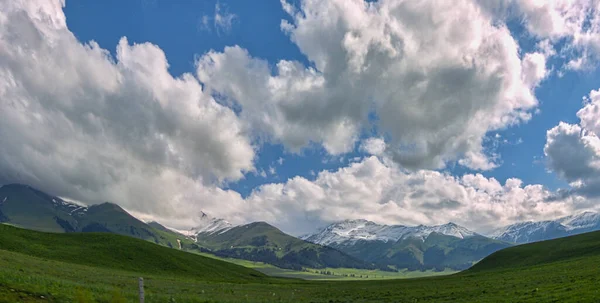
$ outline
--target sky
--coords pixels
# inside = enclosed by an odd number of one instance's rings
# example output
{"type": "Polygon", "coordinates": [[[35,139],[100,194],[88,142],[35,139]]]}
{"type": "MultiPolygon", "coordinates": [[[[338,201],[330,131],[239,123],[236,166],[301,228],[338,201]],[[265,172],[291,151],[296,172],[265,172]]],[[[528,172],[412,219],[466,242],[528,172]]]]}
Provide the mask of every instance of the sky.
{"type": "Polygon", "coordinates": [[[531,220],[546,220],[600,207],[600,1],[466,0],[457,2],[392,0],[200,1],[133,0],[129,1],[0,1],[0,184],[25,183],[55,195],[87,204],[115,202],[143,220],[155,220],[180,230],[197,226],[201,212],[239,224],[264,220],[291,234],[301,235],[342,219],[367,219],[381,224],[428,225],[454,222],[483,234],[512,223],[531,220]]]}

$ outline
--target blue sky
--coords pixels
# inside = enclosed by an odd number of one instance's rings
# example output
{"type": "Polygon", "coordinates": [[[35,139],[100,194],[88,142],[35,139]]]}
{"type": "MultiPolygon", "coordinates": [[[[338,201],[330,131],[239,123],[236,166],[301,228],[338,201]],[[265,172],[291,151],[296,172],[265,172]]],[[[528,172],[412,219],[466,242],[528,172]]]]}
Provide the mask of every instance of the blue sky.
{"type": "Polygon", "coordinates": [[[40,3],[10,3],[0,19],[0,41],[9,47],[0,52],[0,81],[0,104],[7,110],[0,114],[0,184],[24,182],[56,195],[90,204],[113,200],[143,220],[156,220],[177,228],[195,227],[200,211],[237,223],[265,220],[295,235],[343,219],[366,219],[387,224],[441,224],[452,221],[482,232],[519,221],[548,219],[586,210],[597,210],[600,182],[600,97],[600,51],[600,8],[582,0],[563,6],[526,0],[493,3],[465,0],[453,5],[432,1],[414,2],[401,0],[255,1],[179,1],[145,0],[70,1],[54,0],[40,3]]]}
{"type": "MultiPolygon", "coordinates": [[[[280,20],[289,18],[277,1],[181,1],[174,2],[139,0],[122,2],[114,0],[103,2],[67,2],[65,10],[69,27],[80,41],[94,40],[104,48],[113,52],[120,38],[126,36],[131,43],[149,42],[161,46],[169,61],[171,74],[176,76],[195,70],[195,57],[211,50],[221,51],[225,46],[239,45],[245,48],[254,56],[273,62],[283,59],[294,60],[309,64],[307,59],[279,28],[280,20]],[[236,15],[229,29],[220,29],[211,24],[204,26],[201,21],[204,16],[213,17],[218,2],[223,12],[236,15]]],[[[490,171],[482,172],[486,177],[494,177],[503,183],[507,178],[518,177],[528,184],[543,184],[553,190],[568,185],[553,173],[547,171],[544,161],[543,147],[545,143],[545,132],[561,121],[572,123],[577,121],[576,112],[581,108],[582,98],[591,90],[597,88],[600,73],[596,70],[590,72],[569,72],[561,78],[554,73],[536,89],[540,112],[527,123],[489,134],[491,140],[497,133],[502,137],[495,151],[501,156],[503,165],[490,171]]],[[[275,175],[268,173],[266,178],[250,173],[241,180],[227,186],[247,196],[254,187],[265,183],[280,182],[297,175],[312,179],[311,171],[334,170],[347,164],[350,159],[361,155],[357,147],[355,151],[344,156],[342,161],[338,157],[332,158],[320,147],[307,148],[299,154],[287,152],[281,144],[264,144],[258,154],[257,168],[266,172],[272,167],[277,171],[275,175]],[[276,162],[280,158],[284,159],[283,164],[276,162]]],[[[523,49],[532,48],[531,38],[516,23],[512,28],[523,49]]],[[[446,170],[452,174],[473,173],[470,169],[453,165],[446,170]]],[[[493,139],[488,145],[493,148],[493,139]]]]}

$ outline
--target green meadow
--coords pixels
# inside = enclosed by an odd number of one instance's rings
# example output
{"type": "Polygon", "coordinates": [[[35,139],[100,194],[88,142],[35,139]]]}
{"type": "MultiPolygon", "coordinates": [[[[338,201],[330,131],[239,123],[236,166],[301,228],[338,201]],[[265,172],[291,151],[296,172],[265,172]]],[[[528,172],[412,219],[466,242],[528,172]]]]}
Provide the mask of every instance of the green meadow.
{"type": "Polygon", "coordinates": [[[219,260],[164,247],[141,240],[110,234],[54,234],[31,231],[0,224],[0,302],[138,302],[138,277],[144,277],[146,302],[596,302],[600,301],[600,231],[561,239],[512,247],[493,254],[466,271],[445,276],[408,279],[318,281],[270,277],[256,270],[219,260]]]}

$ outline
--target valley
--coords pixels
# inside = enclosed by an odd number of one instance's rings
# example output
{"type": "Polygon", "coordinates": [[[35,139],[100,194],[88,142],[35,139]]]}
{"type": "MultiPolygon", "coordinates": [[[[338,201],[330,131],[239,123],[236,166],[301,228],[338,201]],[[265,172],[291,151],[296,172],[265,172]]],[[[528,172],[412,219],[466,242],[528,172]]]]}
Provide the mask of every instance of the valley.
{"type": "Polygon", "coordinates": [[[469,270],[448,276],[398,280],[366,281],[310,281],[269,277],[253,270],[197,255],[166,248],[144,241],[112,234],[48,234],[0,225],[0,302],[131,302],[137,300],[137,278],[143,276],[145,280],[146,302],[413,302],[503,302],[508,296],[517,302],[590,302],[599,298],[597,265],[600,260],[600,231],[504,249],[483,260],[469,270]],[[112,255],[102,254],[102,250],[114,250],[115,246],[126,246],[112,255]],[[90,243],[97,243],[93,248],[97,253],[90,252],[88,248],[90,243]],[[77,253],[68,252],[78,247],[77,253]],[[547,255],[549,248],[554,253],[547,255]],[[88,258],[83,253],[91,254],[88,258]]]}

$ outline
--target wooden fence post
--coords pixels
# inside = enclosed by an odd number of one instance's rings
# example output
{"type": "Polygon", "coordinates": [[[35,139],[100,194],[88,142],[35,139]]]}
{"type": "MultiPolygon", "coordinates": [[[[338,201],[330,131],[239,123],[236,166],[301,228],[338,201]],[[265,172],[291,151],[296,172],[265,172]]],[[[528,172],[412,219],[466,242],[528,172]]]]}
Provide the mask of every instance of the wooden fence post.
{"type": "Polygon", "coordinates": [[[142,277],[140,277],[139,280],[139,295],[140,303],[144,303],[144,281],[142,277]]]}

